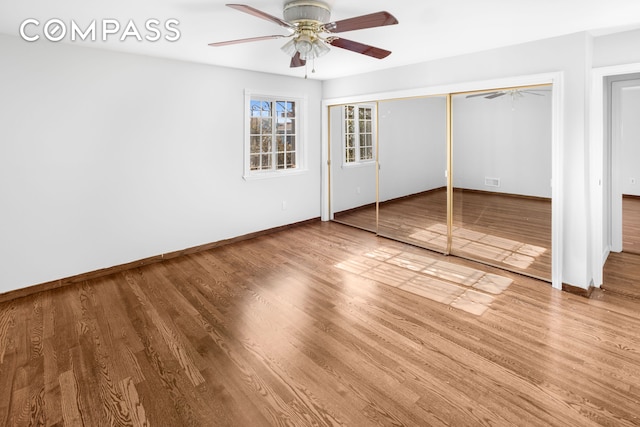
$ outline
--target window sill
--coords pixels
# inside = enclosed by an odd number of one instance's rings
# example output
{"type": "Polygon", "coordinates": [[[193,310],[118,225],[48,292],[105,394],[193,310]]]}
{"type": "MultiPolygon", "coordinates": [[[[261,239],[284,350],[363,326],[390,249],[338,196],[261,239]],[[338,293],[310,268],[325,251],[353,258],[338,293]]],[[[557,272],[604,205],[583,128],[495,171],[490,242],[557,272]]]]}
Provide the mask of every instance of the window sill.
{"type": "Polygon", "coordinates": [[[365,167],[375,167],[376,162],[374,161],[365,161],[367,162],[347,163],[343,163],[341,167],[344,169],[358,168],[365,167]]]}
{"type": "Polygon", "coordinates": [[[300,175],[307,173],[309,169],[294,169],[296,170],[275,171],[255,172],[257,173],[247,174],[243,175],[243,179],[247,181],[259,180],[277,178],[300,175]]]}

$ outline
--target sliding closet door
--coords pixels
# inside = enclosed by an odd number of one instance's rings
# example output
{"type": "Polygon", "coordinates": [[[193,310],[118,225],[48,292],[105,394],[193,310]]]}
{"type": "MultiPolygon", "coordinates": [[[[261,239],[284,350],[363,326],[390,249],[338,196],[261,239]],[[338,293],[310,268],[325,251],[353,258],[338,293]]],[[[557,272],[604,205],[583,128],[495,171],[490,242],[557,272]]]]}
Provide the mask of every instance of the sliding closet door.
{"type": "Polygon", "coordinates": [[[381,101],[378,103],[379,161],[378,181],[379,185],[379,214],[378,231],[380,235],[445,253],[447,244],[446,147],[446,96],[381,101]]]}
{"type": "Polygon", "coordinates": [[[551,280],[551,182],[552,140],[551,131],[552,103],[550,86],[543,86],[469,94],[452,95],[452,138],[453,220],[451,253],[546,280],[551,280]]]}

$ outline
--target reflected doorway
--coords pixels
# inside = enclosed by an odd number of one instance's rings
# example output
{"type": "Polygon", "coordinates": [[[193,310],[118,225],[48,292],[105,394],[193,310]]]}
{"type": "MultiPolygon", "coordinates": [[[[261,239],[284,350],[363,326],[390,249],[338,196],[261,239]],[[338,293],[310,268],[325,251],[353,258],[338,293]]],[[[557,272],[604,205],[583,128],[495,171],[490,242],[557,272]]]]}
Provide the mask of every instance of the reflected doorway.
{"type": "Polygon", "coordinates": [[[610,108],[609,118],[610,134],[610,164],[608,172],[611,185],[610,193],[611,239],[611,248],[613,252],[624,252],[640,254],[640,122],[638,118],[640,114],[640,74],[633,74],[611,77],[607,78],[608,97],[610,108]]]}

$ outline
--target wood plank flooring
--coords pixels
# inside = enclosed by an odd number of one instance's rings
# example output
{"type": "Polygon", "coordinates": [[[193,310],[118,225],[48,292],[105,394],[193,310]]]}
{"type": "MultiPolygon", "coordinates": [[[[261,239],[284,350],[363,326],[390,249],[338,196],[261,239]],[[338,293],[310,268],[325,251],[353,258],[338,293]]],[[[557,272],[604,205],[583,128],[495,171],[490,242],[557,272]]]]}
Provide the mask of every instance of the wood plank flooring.
{"type": "Polygon", "coordinates": [[[533,279],[451,257],[446,257],[339,224],[316,222],[280,232],[14,300],[0,304],[0,425],[89,426],[331,426],[447,426],[559,426],[640,426],[640,300],[610,291],[595,292],[591,300],[558,291],[533,279]],[[383,261],[394,256],[417,262],[427,256],[439,264],[437,279],[446,284],[458,271],[464,274],[496,274],[511,281],[480,315],[384,283],[392,279],[403,282],[403,274],[428,274],[408,268],[392,270],[383,261]],[[343,267],[365,264],[361,271],[343,267]]]}

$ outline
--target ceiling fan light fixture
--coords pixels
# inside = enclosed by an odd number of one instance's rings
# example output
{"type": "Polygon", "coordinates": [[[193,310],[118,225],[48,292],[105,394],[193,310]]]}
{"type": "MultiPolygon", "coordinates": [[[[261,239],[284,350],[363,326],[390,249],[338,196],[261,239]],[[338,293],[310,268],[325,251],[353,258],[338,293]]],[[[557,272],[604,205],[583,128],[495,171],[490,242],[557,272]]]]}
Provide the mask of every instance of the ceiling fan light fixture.
{"type": "Polygon", "coordinates": [[[313,58],[317,58],[322,56],[326,54],[330,51],[330,49],[322,40],[318,39],[316,39],[313,43],[312,49],[311,53],[313,54],[313,58]]]}
{"type": "Polygon", "coordinates": [[[296,47],[296,40],[294,39],[290,39],[286,44],[281,47],[281,50],[290,57],[293,57],[296,53],[297,52],[296,47]]]}
{"type": "Polygon", "coordinates": [[[309,54],[313,48],[313,42],[311,36],[304,34],[302,34],[296,38],[295,43],[296,50],[301,53],[301,57],[309,54]]]}

